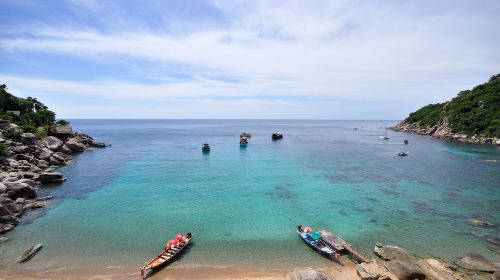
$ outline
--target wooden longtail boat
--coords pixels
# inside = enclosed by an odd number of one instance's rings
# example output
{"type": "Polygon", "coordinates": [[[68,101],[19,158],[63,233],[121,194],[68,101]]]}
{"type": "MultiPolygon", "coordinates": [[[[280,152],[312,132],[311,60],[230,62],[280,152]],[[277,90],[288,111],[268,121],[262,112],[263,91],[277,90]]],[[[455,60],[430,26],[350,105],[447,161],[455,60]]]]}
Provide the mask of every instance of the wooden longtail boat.
{"type": "Polygon", "coordinates": [[[19,257],[17,262],[20,263],[26,262],[27,261],[31,259],[38,251],[42,249],[43,245],[42,244],[38,244],[36,245],[31,247],[24,252],[22,256],[19,257]]]}
{"type": "Polygon", "coordinates": [[[334,247],[322,240],[321,236],[316,232],[311,229],[312,228],[301,226],[303,225],[297,225],[297,231],[302,239],[311,247],[321,254],[327,257],[332,260],[336,261],[340,263],[339,259],[340,255],[334,247]]]}
{"type": "Polygon", "coordinates": [[[183,240],[175,239],[178,240],[178,245],[176,246],[167,245],[161,253],[156,257],[147,262],[145,266],[140,267],[141,277],[144,278],[144,274],[146,270],[153,270],[162,267],[178,255],[182,250],[188,246],[193,237],[191,231],[185,234],[181,234],[183,240]]]}

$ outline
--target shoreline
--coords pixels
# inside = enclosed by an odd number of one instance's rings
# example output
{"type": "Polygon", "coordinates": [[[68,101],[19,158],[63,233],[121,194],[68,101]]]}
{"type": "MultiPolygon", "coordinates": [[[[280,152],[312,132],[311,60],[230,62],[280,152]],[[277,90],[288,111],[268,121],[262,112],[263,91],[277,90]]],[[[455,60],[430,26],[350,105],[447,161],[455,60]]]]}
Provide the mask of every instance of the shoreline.
{"type": "MultiPolygon", "coordinates": [[[[215,279],[221,280],[232,279],[266,279],[270,280],[281,279],[290,279],[295,270],[308,270],[312,269],[319,272],[324,276],[330,279],[347,280],[358,280],[361,278],[357,275],[355,263],[350,262],[343,266],[333,263],[324,267],[309,267],[306,265],[300,268],[282,269],[284,268],[273,269],[271,268],[261,269],[253,267],[239,266],[178,266],[167,267],[148,274],[147,279],[215,279]]],[[[14,273],[0,272],[0,279],[97,279],[140,279],[140,275],[139,270],[128,267],[115,266],[97,270],[93,267],[64,267],[47,270],[32,271],[26,269],[11,271],[14,273]],[[89,275],[88,270],[92,269],[93,273],[89,275]]]]}
{"type": "Polygon", "coordinates": [[[464,143],[478,144],[483,145],[489,145],[500,146],[500,139],[495,137],[475,136],[477,135],[471,136],[461,133],[452,133],[449,127],[447,122],[430,127],[421,128],[418,123],[411,123],[400,122],[396,126],[390,127],[391,130],[399,132],[403,132],[421,135],[430,136],[434,138],[446,140],[456,141],[464,143]]]}

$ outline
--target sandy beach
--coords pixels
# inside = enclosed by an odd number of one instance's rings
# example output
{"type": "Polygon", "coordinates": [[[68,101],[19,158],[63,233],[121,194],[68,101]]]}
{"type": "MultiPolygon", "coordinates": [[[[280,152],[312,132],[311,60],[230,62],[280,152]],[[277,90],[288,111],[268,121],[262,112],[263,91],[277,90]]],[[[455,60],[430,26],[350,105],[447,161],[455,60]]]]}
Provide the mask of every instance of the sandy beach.
{"type": "MultiPolygon", "coordinates": [[[[265,279],[269,280],[280,279],[287,279],[293,270],[291,269],[268,269],[262,270],[257,268],[243,267],[167,267],[154,273],[150,273],[147,279],[218,279],[222,280],[233,279],[265,279]]],[[[101,280],[108,279],[140,279],[139,269],[135,270],[130,267],[110,267],[103,269],[97,269],[90,267],[67,267],[57,269],[45,270],[41,269],[31,270],[16,269],[9,272],[0,272],[0,279],[97,279],[101,280]]],[[[348,263],[343,266],[334,264],[321,268],[314,268],[330,278],[341,280],[347,280],[360,279],[356,272],[355,263],[348,263]]]]}

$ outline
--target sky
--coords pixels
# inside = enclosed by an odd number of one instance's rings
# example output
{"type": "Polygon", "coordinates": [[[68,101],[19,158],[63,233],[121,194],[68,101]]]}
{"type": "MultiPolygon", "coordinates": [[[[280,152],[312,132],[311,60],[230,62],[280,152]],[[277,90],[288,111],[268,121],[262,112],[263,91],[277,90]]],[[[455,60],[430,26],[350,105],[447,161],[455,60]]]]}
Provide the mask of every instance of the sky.
{"type": "Polygon", "coordinates": [[[11,93],[21,97],[33,96],[45,103],[61,118],[73,119],[77,118],[262,119],[320,119],[397,120],[405,118],[409,113],[427,104],[447,101],[461,91],[487,81],[490,76],[500,72],[500,0],[390,0],[370,1],[344,0],[334,1],[236,1],[167,0],[161,1],[57,0],[0,0],[0,84],[5,83],[11,93]]]}

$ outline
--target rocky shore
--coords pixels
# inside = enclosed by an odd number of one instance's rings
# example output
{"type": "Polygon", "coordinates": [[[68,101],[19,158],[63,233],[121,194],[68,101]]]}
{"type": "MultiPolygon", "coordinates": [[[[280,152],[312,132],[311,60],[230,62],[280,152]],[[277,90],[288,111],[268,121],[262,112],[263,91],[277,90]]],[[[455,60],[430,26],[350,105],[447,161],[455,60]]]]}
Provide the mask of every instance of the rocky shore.
{"type": "MultiPolygon", "coordinates": [[[[62,174],[52,171],[57,167],[68,164],[72,159],[73,154],[97,148],[104,148],[106,144],[97,142],[91,137],[83,133],[78,132],[58,138],[53,136],[49,136],[43,139],[38,139],[33,133],[24,133],[14,139],[9,138],[6,130],[0,130],[0,142],[6,149],[4,156],[0,156],[0,235],[11,230],[20,222],[20,218],[26,210],[44,207],[53,197],[37,197],[37,189],[44,184],[61,183],[66,180],[62,174]]],[[[0,243],[5,242],[6,238],[0,236],[0,243]]],[[[15,125],[9,129],[16,129],[15,125]]]]}
{"type": "Polygon", "coordinates": [[[498,138],[487,137],[480,135],[476,135],[470,136],[463,133],[454,133],[452,132],[447,119],[445,118],[443,121],[433,126],[421,127],[419,123],[410,123],[403,121],[399,123],[395,126],[390,128],[393,129],[391,130],[413,133],[422,135],[426,135],[441,139],[452,140],[469,143],[480,144],[490,144],[500,146],[500,139],[498,138]]]}

